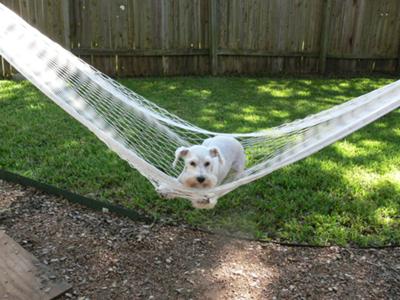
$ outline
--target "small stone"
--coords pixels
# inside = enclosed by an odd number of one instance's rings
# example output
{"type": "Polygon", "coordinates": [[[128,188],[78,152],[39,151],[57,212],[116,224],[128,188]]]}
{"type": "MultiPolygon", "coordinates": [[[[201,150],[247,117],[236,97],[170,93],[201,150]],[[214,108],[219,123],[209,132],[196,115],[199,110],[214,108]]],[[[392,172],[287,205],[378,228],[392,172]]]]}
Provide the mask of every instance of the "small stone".
{"type": "Polygon", "coordinates": [[[243,270],[239,269],[235,270],[234,269],[232,273],[235,275],[239,276],[243,276],[244,274],[243,270]]]}
{"type": "Polygon", "coordinates": [[[257,277],[259,276],[255,273],[253,272],[249,274],[255,279],[259,278],[257,277]]]}
{"type": "Polygon", "coordinates": [[[109,209],[105,207],[103,207],[102,210],[103,213],[109,213],[109,209]]]}
{"type": "Polygon", "coordinates": [[[284,296],[288,294],[289,290],[287,289],[282,289],[282,291],[281,292],[283,296],[284,294],[284,296]]]}
{"type": "Polygon", "coordinates": [[[258,283],[256,282],[251,282],[250,285],[252,287],[258,287],[258,283]]]}
{"type": "Polygon", "coordinates": [[[351,279],[355,279],[354,278],[352,275],[345,273],[344,276],[351,279]]]}

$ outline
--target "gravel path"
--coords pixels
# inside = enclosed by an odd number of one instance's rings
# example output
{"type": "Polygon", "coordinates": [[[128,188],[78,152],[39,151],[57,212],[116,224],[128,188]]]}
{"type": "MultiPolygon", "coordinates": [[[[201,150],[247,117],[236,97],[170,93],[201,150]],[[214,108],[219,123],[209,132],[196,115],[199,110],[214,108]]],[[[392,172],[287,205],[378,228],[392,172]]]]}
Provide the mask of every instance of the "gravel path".
{"type": "Polygon", "coordinates": [[[324,248],[312,248],[290,247],[239,240],[193,231],[182,226],[172,227],[157,224],[150,226],[106,213],[95,212],[89,209],[71,204],[64,199],[19,186],[0,181],[0,229],[5,229],[7,233],[29,251],[73,285],[73,289],[60,299],[258,299],[400,299],[400,248],[379,250],[371,249],[366,250],[334,247],[324,248]]]}

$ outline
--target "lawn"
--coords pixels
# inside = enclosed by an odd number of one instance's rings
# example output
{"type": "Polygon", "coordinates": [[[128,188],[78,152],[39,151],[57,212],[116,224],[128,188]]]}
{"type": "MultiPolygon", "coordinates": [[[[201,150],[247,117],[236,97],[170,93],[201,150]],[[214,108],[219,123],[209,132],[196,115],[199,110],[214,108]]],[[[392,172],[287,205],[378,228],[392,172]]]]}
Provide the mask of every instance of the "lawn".
{"type": "MultiPolygon", "coordinates": [[[[259,238],[318,245],[378,245],[400,244],[400,114],[398,110],[314,155],[234,191],[221,199],[213,211],[194,210],[185,199],[166,201],[158,198],[151,185],[139,174],[105,147],[95,136],[70,117],[27,82],[0,81],[0,167],[83,195],[134,208],[156,217],[238,234],[244,234],[259,238]]],[[[185,77],[180,78],[155,78],[120,80],[123,84],[181,117],[207,129],[224,132],[245,132],[268,128],[318,112],[392,82],[393,78],[326,79],[312,78],[237,78],[185,77]]]]}

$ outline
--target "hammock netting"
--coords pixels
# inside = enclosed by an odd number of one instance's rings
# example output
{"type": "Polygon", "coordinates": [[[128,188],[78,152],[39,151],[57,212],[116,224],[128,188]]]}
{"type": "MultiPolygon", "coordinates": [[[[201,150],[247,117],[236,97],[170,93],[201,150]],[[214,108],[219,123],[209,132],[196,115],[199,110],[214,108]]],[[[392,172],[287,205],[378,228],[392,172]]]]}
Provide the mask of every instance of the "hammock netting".
{"type": "Polygon", "coordinates": [[[128,89],[89,65],[45,36],[3,5],[0,4],[0,54],[31,82],[54,102],[91,131],[111,149],[149,180],[163,196],[187,198],[195,202],[207,199],[217,199],[236,188],[310,155],[353,132],[398,107],[400,103],[399,81],[342,104],[303,119],[262,131],[244,134],[230,134],[213,132],[202,129],[185,121],[128,89]],[[181,185],[176,179],[183,167],[182,163],[176,168],[171,167],[177,147],[199,144],[205,139],[217,135],[229,135],[239,140],[245,148],[247,159],[246,171],[238,177],[228,177],[221,185],[207,190],[187,188],[181,185]]]}

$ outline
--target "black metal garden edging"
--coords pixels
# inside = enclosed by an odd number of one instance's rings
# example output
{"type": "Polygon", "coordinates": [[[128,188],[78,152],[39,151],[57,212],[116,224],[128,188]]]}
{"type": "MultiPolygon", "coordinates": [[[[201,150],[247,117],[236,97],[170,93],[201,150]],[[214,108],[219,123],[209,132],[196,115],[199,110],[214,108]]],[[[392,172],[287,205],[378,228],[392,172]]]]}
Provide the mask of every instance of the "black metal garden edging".
{"type": "MultiPolygon", "coordinates": [[[[79,204],[96,210],[101,211],[105,208],[107,208],[109,212],[115,213],[118,215],[127,217],[134,221],[144,222],[148,224],[158,222],[155,219],[140,213],[132,209],[130,209],[117,205],[110,204],[102,201],[90,198],[65,190],[56,187],[48,184],[42,183],[27,177],[4,170],[0,168],[0,179],[25,186],[32,187],[44,192],[65,198],[67,200],[73,203],[79,204]]],[[[308,244],[284,242],[273,240],[265,240],[247,237],[238,236],[224,232],[217,232],[204,228],[193,226],[187,226],[187,228],[210,234],[224,236],[230,238],[234,238],[243,240],[254,241],[265,243],[277,244],[283,246],[293,247],[324,248],[333,246],[335,245],[312,245],[308,244]]],[[[378,246],[356,247],[351,246],[344,248],[365,249],[375,249],[398,248],[400,245],[388,245],[386,246],[378,246]]]]}
{"type": "Polygon", "coordinates": [[[56,187],[48,184],[42,183],[24,176],[20,175],[1,169],[0,170],[0,178],[6,181],[15,183],[35,188],[41,191],[58,196],[62,197],[73,203],[80,204],[93,209],[101,211],[105,208],[110,212],[112,212],[122,216],[125,216],[135,221],[150,223],[155,221],[151,218],[137,212],[137,211],[120,206],[111,204],[98,200],[90,198],[65,190],[56,187]]]}

